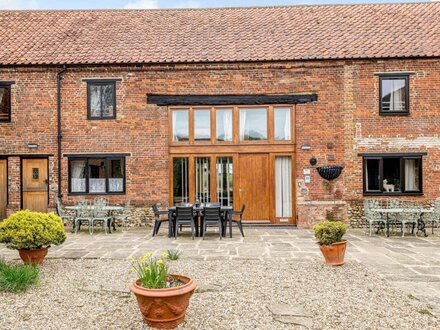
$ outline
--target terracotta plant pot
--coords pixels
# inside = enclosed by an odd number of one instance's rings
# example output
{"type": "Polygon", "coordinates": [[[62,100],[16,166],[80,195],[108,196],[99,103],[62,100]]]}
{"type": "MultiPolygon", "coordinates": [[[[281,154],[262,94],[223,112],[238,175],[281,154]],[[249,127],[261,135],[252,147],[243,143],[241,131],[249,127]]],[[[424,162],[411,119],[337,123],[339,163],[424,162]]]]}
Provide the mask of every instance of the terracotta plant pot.
{"type": "Polygon", "coordinates": [[[342,240],[344,241],[334,243],[331,245],[324,245],[320,244],[319,246],[322,253],[325,259],[326,264],[334,266],[344,265],[344,259],[346,248],[346,240],[342,240]]]}
{"type": "Polygon", "coordinates": [[[36,249],[32,249],[26,250],[28,249],[22,249],[18,250],[21,258],[25,264],[28,264],[37,265],[42,263],[44,259],[48,252],[48,248],[46,247],[47,248],[36,249]]]}
{"type": "Polygon", "coordinates": [[[162,289],[148,289],[141,287],[139,280],[130,285],[130,291],[136,295],[137,301],[145,323],[152,327],[162,329],[173,329],[183,322],[185,317],[186,311],[189,305],[189,301],[197,285],[195,281],[187,277],[178,275],[172,275],[172,277],[184,283],[182,286],[162,289]]]}

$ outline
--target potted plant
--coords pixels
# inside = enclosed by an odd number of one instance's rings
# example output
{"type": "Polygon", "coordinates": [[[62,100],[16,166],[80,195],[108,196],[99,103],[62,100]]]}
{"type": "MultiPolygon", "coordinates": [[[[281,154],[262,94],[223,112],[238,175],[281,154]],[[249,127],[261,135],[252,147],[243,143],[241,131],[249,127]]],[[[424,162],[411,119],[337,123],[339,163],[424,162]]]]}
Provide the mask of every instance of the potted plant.
{"type": "Polygon", "coordinates": [[[176,327],[184,321],[186,310],[189,305],[189,301],[197,285],[195,281],[185,276],[170,274],[169,265],[162,259],[153,257],[151,252],[138,259],[131,258],[132,262],[132,272],[136,273],[138,280],[130,285],[130,291],[134,293],[137,299],[139,307],[145,323],[154,328],[167,329],[172,329],[176,327]]]}
{"type": "Polygon", "coordinates": [[[14,213],[7,219],[0,224],[0,243],[5,243],[7,248],[18,250],[20,256],[24,263],[36,265],[42,263],[48,252],[48,248],[52,245],[61,245],[66,239],[66,235],[61,218],[53,213],[42,213],[25,210],[14,213]]]}
{"type": "Polygon", "coordinates": [[[345,234],[347,229],[347,225],[342,222],[338,221],[330,221],[326,220],[314,226],[313,228],[315,232],[315,237],[318,241],[319,246],[321,251],[325,258],[326,264],[335,266],[344,264],[344,259],[346,248],[346,240],[342,240],[343,235],[345,234]]]}

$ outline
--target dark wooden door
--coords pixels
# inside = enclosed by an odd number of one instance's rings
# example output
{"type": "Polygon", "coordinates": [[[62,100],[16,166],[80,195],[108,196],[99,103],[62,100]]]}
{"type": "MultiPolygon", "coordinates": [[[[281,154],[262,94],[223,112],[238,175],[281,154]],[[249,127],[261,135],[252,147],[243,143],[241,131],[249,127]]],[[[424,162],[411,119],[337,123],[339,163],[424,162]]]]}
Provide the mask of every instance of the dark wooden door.
{"type": "Polygon", "coordinates": [[[47,173],[48,169],[47,164],[47,159],[22,159],[22,185],[23,205],[23,209],[27,209],[31,211],[43,212],[47,212],[48,198],[48,180],[47,173]]]}
{"type": "Polygon", "coordinates": [[[0,220],[6,218],[7,195],[7,161],[5,160],[0,160],[0,220]]]}
{"type": "Polygon", "coordinates": [[[269,182],[270,168],[270,160],[268,154],[241,154],[239,157],[239,171],[238,186],[239,206],[246,204],[246,209],[242,219],[246,220],[261,221],[266,221],[270,219],[270,186],[269,182]]]}

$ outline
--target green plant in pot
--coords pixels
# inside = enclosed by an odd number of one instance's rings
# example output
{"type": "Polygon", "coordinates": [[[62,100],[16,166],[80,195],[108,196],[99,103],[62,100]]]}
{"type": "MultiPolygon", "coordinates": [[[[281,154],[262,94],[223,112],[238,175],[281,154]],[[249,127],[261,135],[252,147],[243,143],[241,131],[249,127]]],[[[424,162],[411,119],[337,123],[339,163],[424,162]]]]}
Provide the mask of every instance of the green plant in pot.
{"type": "MultiPolygon", "coordinates": [[[[162,329],[173,329],[183,322],[185,317],[186,311],[189,305],[189,301],[197,285],[195,281],[185,276],[171,274],[167,262],[160,258],[154,257],[151,252],[137,259],[131,258],[132,264],[132,272],[136,273],[138,279],[130,285],[130,291],[134,293],[137,299],[139,308],[145,322],[151,327],[162,329]]],[[[165,252],[161,257],[169,260],[169,255],[165,252]]]]}
{"type": "Polygon", "coordinates": [[[335,266],[344,264],[344,260],[346,248],[346,240],[342,239],[347,230],[347,225],[342,222],[338,221],[330,221],[326,220],[314,226],[313,228],[315,232],[315,238],[317,239],[320,249],[324,256],[326,264],[335,266]]]}
{"type": "Polygon", "coordinates": [[[5,243],[7,248],[18,250],[21,258],[25,263],[30,263],[34,265],[42,263],[48,252],[48,248],[52,245],[61,245],[66,239],[66,233],[61,218],[53,213],[47,213],[33,212],[25,210],[14,213],[7,219],[0,224],[0,243],[5,243]]]}

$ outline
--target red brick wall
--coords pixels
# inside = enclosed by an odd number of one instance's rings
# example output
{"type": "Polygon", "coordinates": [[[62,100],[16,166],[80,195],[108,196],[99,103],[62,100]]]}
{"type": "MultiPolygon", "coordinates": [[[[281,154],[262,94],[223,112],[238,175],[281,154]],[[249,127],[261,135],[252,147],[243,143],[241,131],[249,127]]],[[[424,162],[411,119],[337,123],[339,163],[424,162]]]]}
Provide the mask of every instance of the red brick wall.
{"type": "MultiPolygon", "coordinates": [[[[110,196],[111,202],[121,202],[128,198],[138,205],[147,205],[155,201],[168,202],[168,121],[166,108],[146,104],[146,94],[265,94],[318,93],[318,103],[296,105],[296,127],[297,147],[296,164],[297,180],[298,226],[309,226],[325,217],[333,210],[335,216],[347,219],[347,205],[362,199],[362,159],[357,154],[361,152],[415,152],[425,151],[429,154],[424,158],[424,196],[410,198],[429,199],[440,197],[440,96],[440,65],[438,60],[416,60],[356,61],[331,61],[255,64],[205,65],[104,66],[67,68],[62,83],[62,109],[63,153],[132,153],[127,159],[127,196],[110,196]],[[378,77],[373,73],[385,71],[412,71],[416,73],[410,76],[410,117],[380,117],[378,107],[378,77]],[[121,78],[117,83],[117,120],[87,121],[87,85],[83,78],[121,78]],[[308,162],[313,155],[319,160],[317,166],[331,164],[345,166],[342,176],[330,184],[323,180],[308,162]],[[303,169],[311,169],[311,184],[304,184],[303,169]],[[300,150],[303,144],[311,144],[311,151],[300,150]]],[[[0,68],[0,81],[15,80],[12,90],[12,123],[0,123],[0,155],[29,154],[27,143],[37,143],[39,148],[31,153],[51,154],[51,202],[56,194],[57,187],[56,98],[56,73],[60,68],[0,68]]],[[[20,201],[19,186],[19,169],[11,172],[9,210],[18,209],[20,201]]],[[[67,158],[62,158],[62,188],[65,202],[73,202],[81,198],[67,194],[67,158]]],[[[17,166],[18,157],[10,158],[9,168],[17,166]]]]}

